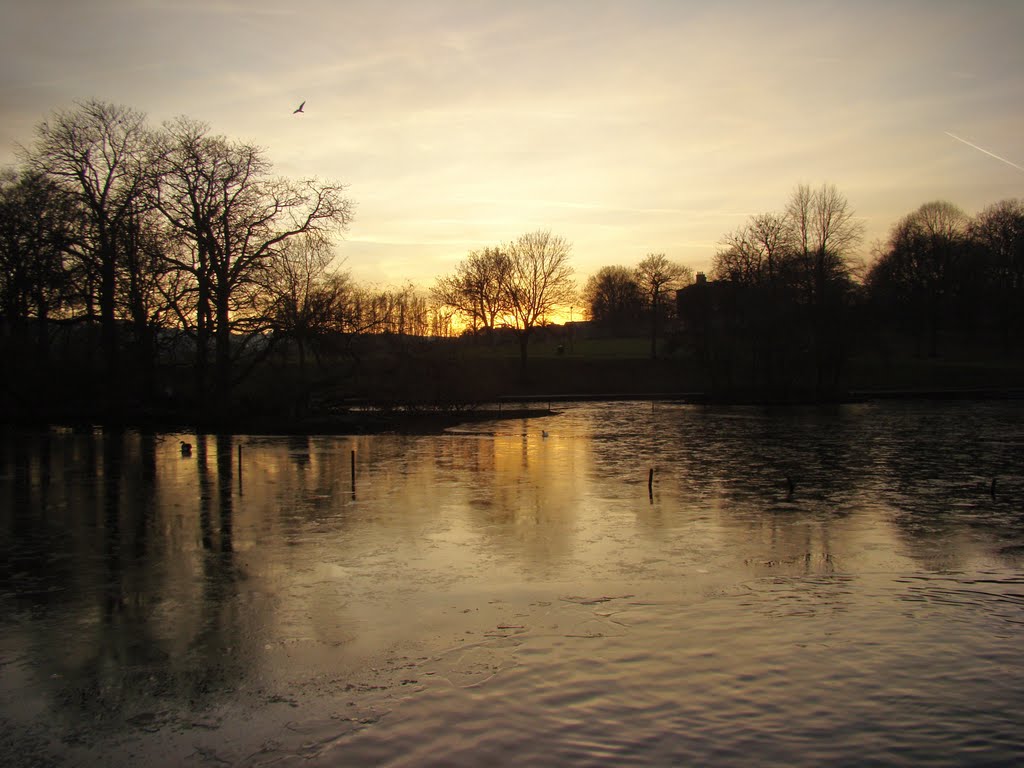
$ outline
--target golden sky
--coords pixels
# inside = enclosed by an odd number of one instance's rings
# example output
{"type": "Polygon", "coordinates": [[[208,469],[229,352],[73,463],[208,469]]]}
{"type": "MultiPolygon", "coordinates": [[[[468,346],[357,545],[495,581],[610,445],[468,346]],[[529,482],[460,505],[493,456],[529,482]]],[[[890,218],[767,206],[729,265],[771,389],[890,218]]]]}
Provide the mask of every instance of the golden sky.
{"type": "Polygon", "coordinates": [[[146,112],[153,126],[180,114],[209,122],[214,132],[262,145],[280,174],[343,181],[357,205],[356,218],[337,252],[357,279],[382,284],[430,284],[474,248],[500,244],[535,229],[549,229],[573,243],[573,263],[581,280],[604,264],[634,265],[650,251],[707,270],[719,240],[751,214],[782,209],[796,184],[835,183],[867,227],[863,253],[903,215],[933,199],[946,199],[973,213],[1002,198],[1024,196],[1024,2],[918,0],[777,2],[450,0],[378,1],[150,0],[0,0],[0,165],[13,164],[15,143],[30,144],[33,127],[50,112],[93,97],[146,112]],[[305,114],[291,113],[305,99],[305,114]]]}

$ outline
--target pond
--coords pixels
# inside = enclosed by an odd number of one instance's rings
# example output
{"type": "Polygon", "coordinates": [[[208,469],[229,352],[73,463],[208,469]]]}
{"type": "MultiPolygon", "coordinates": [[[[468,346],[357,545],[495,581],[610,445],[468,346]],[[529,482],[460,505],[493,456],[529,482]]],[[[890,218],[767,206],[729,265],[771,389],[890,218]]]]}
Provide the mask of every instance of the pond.
{"type": "Polygon", "coordinates": [[[5,765],[389,765],[997,765],[1024,761],[1024,418],[1024,403],[887,403],[779,409],[618,402],[566,405],[548,418],[477,423],[436,436],[260,437],[59,430],[0,432],[0,757],[5,765]]]}

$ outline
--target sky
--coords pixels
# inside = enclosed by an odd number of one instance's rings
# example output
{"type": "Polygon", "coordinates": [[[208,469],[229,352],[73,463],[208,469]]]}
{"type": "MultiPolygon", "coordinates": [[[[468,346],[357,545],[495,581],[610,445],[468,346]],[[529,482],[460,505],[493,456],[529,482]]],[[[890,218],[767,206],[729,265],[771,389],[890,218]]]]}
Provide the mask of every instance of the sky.
{"type": "Polygon", "coordinates": [[[260,145],[281,176],[343,182],[356,206],[355,218],[337,247],[338,261],[358,279],[375,285],[432,284],[473,250],[508,242],[527,232],[547,229],[572,243],[572,262],[580,282],[606,264],[633,266],[649,253],[661,253],[698,271],[708,270],[721,240],[755,214],[782,210],[797,184],[835,184],[865,225],[864,259],[898,219],[930,200],[949,200],[971,215],[1000,200],[1024,195],[1024,2],[919,0],[774,2],[662,0],[367,0],[0,0],[0,167],[16,164],[16,146],[31,146],[34,128],[51,113],[92,98],[144,111],[153,127],[181,115],[207,122],[213,133],[260,145]]]}

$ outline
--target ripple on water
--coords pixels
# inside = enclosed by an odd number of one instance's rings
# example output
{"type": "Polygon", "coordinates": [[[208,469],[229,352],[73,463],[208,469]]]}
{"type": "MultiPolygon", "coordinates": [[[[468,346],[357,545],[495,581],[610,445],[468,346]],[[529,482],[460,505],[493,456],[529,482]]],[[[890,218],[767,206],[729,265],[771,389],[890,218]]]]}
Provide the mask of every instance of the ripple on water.
{"type": "Polygon", "coordinates": [[[137,433],[56,435],[50,450],[1,475],[0,540],[0,751],[26,764],[197,765],[625,765],[1020,764],[1024,759],[1021,626],[1024,619],[1016,465],[1024,431],[1023,404],[878,406],[765,410],[623,403],[570,406],[546,422],[546,441],[527,423],[506,424],[488,436],[318,438],[311,440],[232,438],[246,441],[244,494],[225,460],[236,455],[230,438],[196,435],[194,457],[183,462],[174,441],[141,450],[137,433]],[[358,453],[358,496],[349,487],[352,449],[358,453]],[[986,477],[1001,476],[996,498],[986,477]]]}
{"type": "MultiPolygon", "coordinates": [[[[400,717],[383,729],[354,734],[347,748],[390,765],[473,765],[481,760],[532,765],[664,764],[686,762],[799,764],[893,762],[953,765],[978,752],[979,737],[994,750],[1010,748],[1012,725],[1023,709],[1011,681],[1003,686],[980,685],[994,699],[978,698],[979,679],[991,680],[1001,665],[1010,670],[1022,660],[1016,644],[995,637],[978,657],[962,658],[959,638],[949,636],[941,617],[923,616],[911,627],[898,616],[900,586],[895,585],[841,614],[794,615],[765,604],[757,614],[731,597],[697,602],[645,601],[643,605],[619,605],[628,632],[576,638],[527,614],[515,643],[497,647],[484,645],[431,660],[428,666],[451,665],[447,675],[435,675],[420,694],[403,703],[400,717]],[[475,686],[437,685],[478,666],[495,673],[475,686]],[[878,622],[893,623],[879,634],[878,622]]],[[[772,582],[754,583],[765,603],[786,602],[772,582]]],[[[560,602],[569,627],[580,619],[574,612],[600,606],[560,602]]]]}

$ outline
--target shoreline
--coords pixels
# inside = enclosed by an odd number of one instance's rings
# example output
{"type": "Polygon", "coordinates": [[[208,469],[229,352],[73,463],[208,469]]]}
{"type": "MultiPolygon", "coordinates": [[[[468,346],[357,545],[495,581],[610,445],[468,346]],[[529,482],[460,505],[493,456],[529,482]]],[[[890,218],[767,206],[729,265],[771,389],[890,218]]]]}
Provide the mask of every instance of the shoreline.
{"type": "Polygon", "coordinates": [[[558,413],[550,408],[503,408],[460,411],[355,411],[342,414],[310,416],[290,420],[257,418],[244,419],[226,418],[218,419],[176,418],[168,415],[107,418],[97,417],[71,417],[4,420],[2,428],[61,428],[75,430],[109,429],[136,430],[144,432],[251,435],[437,435],[457,426],[485,421],[543,418],[558,413]]]}
{"type": "Polygon", "coordinates": [[[466,409],[394,408],[376,407],[369,403],[344,412],[316,414],[288,419],[262,416],[205,418],[183,413],[89,414],[35,414],[1,421],[2,427],[60,427],[74,429],[109,428],[161,432],[192,432],[208,434],[319,435],[367,435],[378,434],[433,435],[461,425],[487,421],[541,418],[557,414],[552,404],[580,402],[668,402],[710,406],[797,407],[849,404],[888,400],[911,401],[983,401],[1024,399],[1024,388],[1013,387],[985,388],[860,389],[848,391],[843,397],[795,399],[746,397],[713,397],[701,392],[570,394],[562,393],[509,395],[466,409]],[[547,407],[535,407],[543,402],[547,407]]]}

